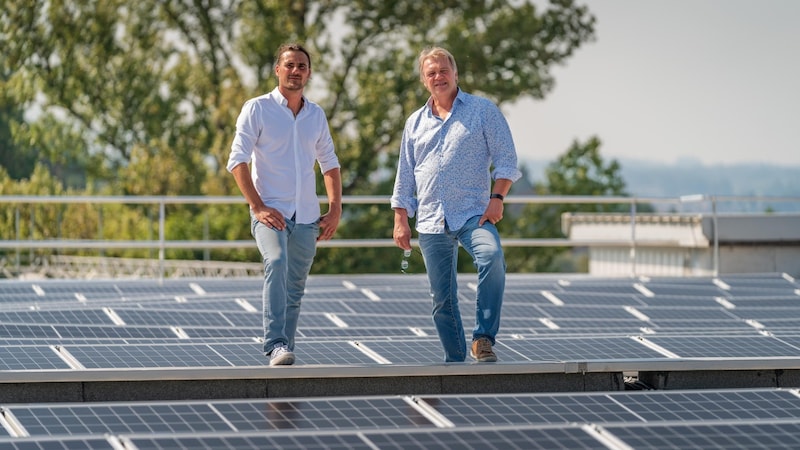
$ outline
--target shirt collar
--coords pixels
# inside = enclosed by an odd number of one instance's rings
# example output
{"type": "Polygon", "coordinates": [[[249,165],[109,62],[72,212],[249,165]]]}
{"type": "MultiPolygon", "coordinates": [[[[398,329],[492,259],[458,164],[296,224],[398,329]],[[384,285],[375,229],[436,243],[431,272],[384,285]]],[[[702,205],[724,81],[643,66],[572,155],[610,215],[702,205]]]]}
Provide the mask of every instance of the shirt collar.
{"type": "MultiPolygon", "coordinates": [[[[454,100],[453,104],[455,105],[456,102],[464,102],[465,100],[465,96],[466,94],[459,88],[461,87],[457,87],[457,94],[454,100]]],[[[431,106],[433,101],[433,99],[431,95],[426,102],[425,105],[428,109],[428,110],[432,110],[431,106]]]]}
{"type": "MultiPolygon", "coordinates": [[[[283,96],[278,87],[275,87],[272,92],[272,94],[276,97],[279,104],[283,106],[287,106],[288,104],[288,100],[283,96]]],[[[303,101],[301,107],[301,111],[304,107],[308,103],[306,98],[304,94],[302,97],[303,101]]]]}

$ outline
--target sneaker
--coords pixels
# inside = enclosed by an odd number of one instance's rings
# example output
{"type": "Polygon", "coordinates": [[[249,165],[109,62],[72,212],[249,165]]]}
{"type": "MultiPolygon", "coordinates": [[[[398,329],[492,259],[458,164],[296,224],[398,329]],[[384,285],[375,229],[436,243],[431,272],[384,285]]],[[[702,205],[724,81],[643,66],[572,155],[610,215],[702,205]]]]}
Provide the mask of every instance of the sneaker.
{"type": "Polygon", "coordinates": [[[292,365],[294,362],[294,354],[290,351],[286,345],[279,345],[274,347],[270,354],[270,366],[281,365],[292,365]]]}
{"type": "Polygon", "coordinates": [[[492,345],[489,339],[484,337],[473,340],[470,352],[470,356],[478,362],[496,362],[497,358],[492,349],[492,345]]]}

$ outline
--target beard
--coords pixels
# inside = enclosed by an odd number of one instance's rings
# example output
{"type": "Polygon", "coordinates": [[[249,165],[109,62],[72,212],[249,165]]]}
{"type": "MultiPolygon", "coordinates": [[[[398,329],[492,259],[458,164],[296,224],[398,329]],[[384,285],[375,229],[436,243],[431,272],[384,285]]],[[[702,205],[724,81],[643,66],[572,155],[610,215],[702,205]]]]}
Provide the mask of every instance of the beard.
{"type": "Polygon", "coordinates": [[[283,83],[283,87],[289,90],[301,90],[305,87],[307,80],[300,79],[294,78],[287,78],[285,83],[283,83]]]}

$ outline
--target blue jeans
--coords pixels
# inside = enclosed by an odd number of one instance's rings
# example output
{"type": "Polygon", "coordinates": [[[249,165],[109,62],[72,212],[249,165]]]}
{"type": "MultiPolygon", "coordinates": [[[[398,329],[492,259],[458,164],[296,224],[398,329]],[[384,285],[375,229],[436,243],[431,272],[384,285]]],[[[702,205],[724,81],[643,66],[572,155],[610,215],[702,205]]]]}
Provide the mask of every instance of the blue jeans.
{"type": "Polygon", "coordinates": [[[446,362],[463,362],[466,357],[466,348],[465,335],[460,312],[458,307],[457,286],[457,264],[458,248],[459,242],[471,256],[478,273],[476,317],[471,340],[486,336],[494,345],[496,335],[499,329],[501,308],[504,291],[506,266],[499,235],[495,226],[487,221],[479,228],[478,223],[480,216],[474,216],[460,229],[452,232],[447,226],[444,234],[420,234],[419,241],[425,263],[433,299],[433,320],[444,349],[446,362]]]}
{"type": "Polygon", "coordinates": [[[316,253],[316,240],[319,234],[319,222],[308,224],[297,224],[291,219],[286,219],[286,226],[284,230],[278,231],[256,220],[251,213],[251,232],[261,253],[264,266],[264,282],[262,294],[263,303],[264,353],[269,354],[275,346],[282,344],[287,345],[293,352],[295,335],[300,312],[301,300],[304,293],[306,281],[316,253]]]}

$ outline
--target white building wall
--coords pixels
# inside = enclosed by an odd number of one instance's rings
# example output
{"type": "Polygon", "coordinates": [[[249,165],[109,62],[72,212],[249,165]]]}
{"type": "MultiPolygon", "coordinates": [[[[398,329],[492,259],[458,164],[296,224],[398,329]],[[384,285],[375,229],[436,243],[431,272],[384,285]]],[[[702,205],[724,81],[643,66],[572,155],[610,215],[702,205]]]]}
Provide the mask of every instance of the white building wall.
{"type": "Polygon", "coordinates": [[[708,251],[684,248],[670,248],[652,247],[636,249],[632,256],[631,249],[618,248],[591,247],[589,251],[589,274],[607,277],[643,276],[662,277],[697,276],[709,276],[714,274],[711,259],[708,251]]]}

